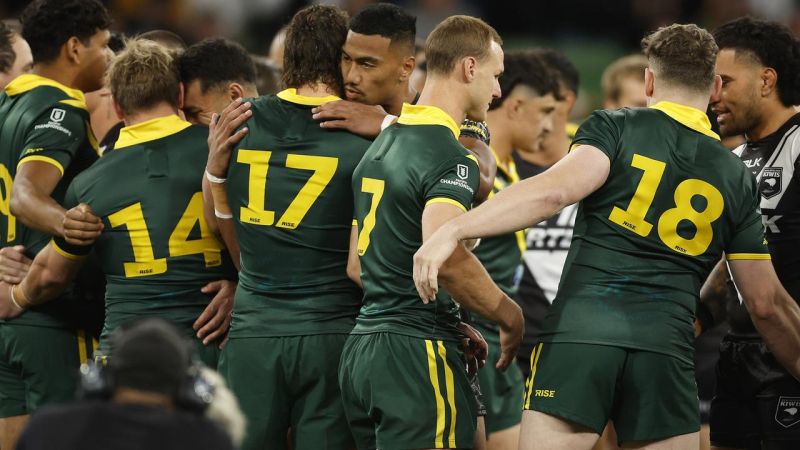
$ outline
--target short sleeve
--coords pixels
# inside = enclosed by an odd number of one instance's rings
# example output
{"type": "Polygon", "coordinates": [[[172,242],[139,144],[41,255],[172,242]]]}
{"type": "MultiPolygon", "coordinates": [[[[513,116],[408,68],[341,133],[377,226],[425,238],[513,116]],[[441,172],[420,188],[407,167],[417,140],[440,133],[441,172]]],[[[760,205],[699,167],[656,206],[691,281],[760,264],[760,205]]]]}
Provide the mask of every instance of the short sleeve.
{"type": "MultiPolygon", "coordinates": [[[[67,243],[62,236],[54,236],[51,244],[56,251],[67,259],[76,260],[82,259],[91,252],[92,246],[80,246],[67,243]]],[[[80,204],[80,201],[77,192],[76,183],[74,179],[68,187],[65,195],[63,204],[64,208],[68,210],[80,204]]]]}
{"type": "Polygon", "coordinates": [[[765,237],[765,229],[761,217],[759,206],[759,195],[755,185],[755,181],[751,178],[751,186],[748,193],[751,198],[748,202],[743,205],[746,209],[736,228],[733,232],[731,240],[726,249],[725,248],[727,260],[768,260],[770,257],[765,237]]]}
{"type": "Polygon", "coordinates": [[[620,127],[613,119],[609,111],[599,110],[592,113],[579,127],[572,143],[573,148],[579,145],[588,145],[597,148],[607,155],[612,162],[618,153],[618,145],[620,140],[621,132],[620,127]]]}
{"type": "Polygon", "coordinates": [[[471,208],[472,203],[479,186],[480,180],[479,168],[475,159],[470,155],[462,155],[449,159],[438,166],[434,171],[430,172],[425,188],[424,197],[425,205],[433,203],[447,203],[458,207],[465,211],[471,208]]]}
{"type": "Polygon", "coordinates": [[[34,121],[32,128],[26,137],[25,144],[19,159],[19,165],[32,161],[40,161],[52,164],[58,168],[63,175],[65,170],[70,164],[81,146],[86,140],[86,122],[82,113],[70,107],[53,107],[46,111],[34,121]]]}

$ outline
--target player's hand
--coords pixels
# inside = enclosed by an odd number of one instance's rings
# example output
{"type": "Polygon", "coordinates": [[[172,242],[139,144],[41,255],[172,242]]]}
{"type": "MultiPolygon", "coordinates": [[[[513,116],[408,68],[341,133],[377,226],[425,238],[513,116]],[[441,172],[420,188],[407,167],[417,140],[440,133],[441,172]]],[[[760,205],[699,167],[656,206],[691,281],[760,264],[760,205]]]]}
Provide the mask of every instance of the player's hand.
{"type": "Polygon", "coordinates": [[[91,207],[88,204],[82,203],[66,211],[62,222],[63,236],[67,243],[74,245],[85,246],[93,244],[101,234],[104,227],[101,219],[93,214],[91,207]]]}
{"type": "Polygon", "coordinates": [[[461,322],[458,326],[459,330],[466,336],[466,342],[464,348],[464,354],[467,361],[467,367],[469,375],[474,375],[478,369],[484,367],[488,353],[488,345],[480,332],[468,324],[461,322]]]}
{"type": "Polygon", "coordinates": [[[0,320],[5,320],[14,318],[22,314],[25,310],[15,306],[11,300],[11,288],[15,285],[4,282],[0,282],[0,320]]]}
{"type": "Polygon", "coordinates": [[[17,245],[12,247],[5,247],[0,250],[0,280],[9,284],[20,284],[29,270],[32,262],[24,253],[25,247],[21,245],[17,245]]]}
{"type": "Polygon", "coordinates": [[[312,109],[313,119],[321,121],[320,127],[330,129],[343,129],[369,139],[374,139],[381,133],[381,125],[384,119],[387,115],[386,111],[380,106],[370,106],[346,100],[340,100],[321,105],[312,109]]]}
{"type": "Polygon", "coordinates": [[[202,340],[204,345],[206,345],[218,338],[226,335],[230,324],[233,307],[233,299],[236,291],[237,283],[229,280],[212,281],[202,288],[200,291],[206,294],[216,294],[209,304],[193,324],[193,329],[197,331],[197,337],[202,340]]]}
{"type": "Polygon", "coordinates": [[[438,289],[438,274],[441,267],[454,251],[458,243],[457,239],[452,228],[446,224],[434,233],[420,248],[413,257],[414,264],[413,277],[416,288],[423,302],[426,304],[431,301],[435,300],[438,289]]]}
{"type": "Polygon", "coordinates": [[[219,178],[226,178],[233,148],[248,134],[248,127],[238,129],[252,116],[251,103],[237,99],[232,102],[219,114],[214,114],[210,123],[208,140],[209,154],[206,169],[210,174],[219,178]]]}
{"type": "Polygon", "coordinates": [[[499,315],[503,318],[500,324],[500,349],[501,353],[495,368],[501,370],[505,370],[514,360],[516,356],[524,334],[524,319],[521,308],[510,298],[506,297],[499,307],[499,315]]]}

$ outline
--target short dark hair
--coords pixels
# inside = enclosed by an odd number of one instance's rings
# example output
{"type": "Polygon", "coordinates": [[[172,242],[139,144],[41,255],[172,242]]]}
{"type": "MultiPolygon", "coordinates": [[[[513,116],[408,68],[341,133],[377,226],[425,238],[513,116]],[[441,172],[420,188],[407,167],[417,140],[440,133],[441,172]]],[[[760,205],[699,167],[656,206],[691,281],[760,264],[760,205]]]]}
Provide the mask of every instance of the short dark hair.
{"type": "Polygon", "coordinates": [[[354,32],[365,35],[378,35],[390,39],[392,44],[399,43],[404,44],[413,52],[416,38],[416,17],[397,5],[386,3],[379,3],[365,7],[350,20],[349,29],[354,32]]]}
{"type": "Polygon", "coordinates": [[[506,52],[504,60],[504,71],[499,80],[502,96],[493,100],[490,110],[500,107],[511,92],[519,85],[523,85],[533,90],[540,96],[551,94],[557,99],[561,99],[558,74],[544,62],[541,56],[530,50],[506,52]]]}
{"type": "Polygon", "coordinates": [[[14,38],[14,34],[10,27],[9,27],[4,23],[0,21],[0,72],[8,72],[13,65],[16,59],[16,54],[13,49],[14,38]]]}
{"type": "Polygon", "coordinates": [[[800,104],[800,43],[789,28],[777,22],[761,20],[750,17],[745,17],[728,22],[714,31],[713,35],[719,49],[732,49],[745,52],[763,66],[772,68],[777,74],[777,90],[780,101],[784,106],[788,106],[800,104]]]}
{"type": "Polygon", "coordinates": [[[283,86],[294,88],[319,82],[324,83],[341,95],[343,84],[341,68],[341,54],[347,33],[347,14],[335,6],[315,5],[304,8],[296,13],[288,26],[285,40],[283,86]]]}
{"type": "Polygon", "coordinates": [[[577,95],[579,90],[579,85],[580,79],[578,69],[570,59],[560,51],[550,48],[533,49],[533,53],[542,59],[548,67],[555,71],[561,84],[567,89],[577,95]]]}
{"type": "Polygon", "coordinates": [[[77,37],[84,45],[88,45],[89,40],[97,31],[109,29],[111,23],[111,19],[106,8],[97,0],[36,0],[23,11],[21,18],[23,38],[27,41],[31,49],[34,61],[37,63],[53,61],[58,57],[62,46],[72,37],[77,37]]]}
{"type": "Polygon", "coordinates": [[[697,92],[702,92],[709,89],[714,80],[716,59],[718,48],[710,33],[694,24],[674,24],[669,26],[663,27],[643,38],[641,42],[642,48],[652,70],[659,75],[668,83],[674,83],[697,92]]]}
{"type": "Polygon", "coordinates": [[[256,70],[250,54],[238,43],[222,38],[209,38],[191,46],[177,57],[177,64],[179,69],[181,81],[186,84],[196,80],[200,80],[200,88],[203,93],[227,83],[234,82],[245,84],[256,84],[256,70]]]}

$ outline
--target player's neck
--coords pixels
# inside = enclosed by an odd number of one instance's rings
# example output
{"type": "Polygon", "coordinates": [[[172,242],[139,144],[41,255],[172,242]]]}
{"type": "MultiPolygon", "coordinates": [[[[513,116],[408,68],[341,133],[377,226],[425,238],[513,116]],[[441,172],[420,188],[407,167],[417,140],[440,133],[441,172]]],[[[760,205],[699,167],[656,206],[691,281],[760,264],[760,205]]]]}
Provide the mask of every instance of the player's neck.
{"type": "Polygon", "coordinates": [[[442,110],[450,116],[455,122],[459,124],[463,121],[465,116],[464,95],[459,95],[460,90],[456,83],[445,78],[433,77],[429,77],[418,101],[418,105],[427,105],[434,106],[442,110]]]}
{"type": "Polygon", "coordinates": [[[497,114],[503,114],[502,110],[499,109],[488,112],[486,123],[489,129],[491,137],[491,142],[490,146],[501,163],[505,165],[511,157],[514,149],[512,142],[512,137],[510,131],[503,120],[497,117],[497,114]]]}
{"type": "Polygon", "coordinates": [[[70,88],[76,89],[80,89],[76,82],[78,80],[75,72],[57,63],[41,63],[33,66],[32,73],[39,76],[50,79],[70,88]]]}
{"type": "Polygon", "coordinates": [[[326,84],[321,82],[317,82],[317,83],[301,86],[296,89],[298,95],[309,97],[324,97],[333,95],[333,96],[338,96],[342,95],[326,84]]]}
{"type": "Polygon", "coordinates": [[[178,110],[176,106],[164,102],[162,102],[150,108],[125,115],[123,119],[126,127],[131,126],[154,119],[178,114],[178,110]]]}
{"type": "Polygon", "coordinates": [[[412,88],[408,82],[404,82],[398,89],[396,95],[385,104],[381,105],[387,113],[397,116],[401,114],[403,104],[406,103],[412,104],[416,97],[417,91],[412,88]]]}
{"type": "Polygon", "coordinates": [[[648,100],[648,106],[651,106],[663,101],[675,103],[693,108],[703,112],[707,111],[710,95],[704,95],[706,96],[681,91],[677,89],[670,89],[664,88],[659,92],[654,92],[654,95],[648,100]]]}
{"type": "Polygon", "coordinates": [[[765,107],[760,116],[764,119],[758,123],[753,129],[749,130],[745,133],[748,141],[758,141],[780,129],[784,124],[794,116],[797,112],[792,106],[786,107],[779,103],[769,107],[765,107]]]}

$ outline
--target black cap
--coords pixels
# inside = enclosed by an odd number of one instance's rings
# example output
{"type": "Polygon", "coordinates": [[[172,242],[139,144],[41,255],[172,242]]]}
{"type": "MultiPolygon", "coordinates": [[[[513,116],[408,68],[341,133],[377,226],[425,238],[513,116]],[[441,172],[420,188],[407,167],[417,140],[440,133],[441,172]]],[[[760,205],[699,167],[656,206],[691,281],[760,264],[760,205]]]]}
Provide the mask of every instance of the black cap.
{"type": "Polygon", "coordinates": [[[175,396],[187,376],[192,356],[190,344],[169,322],[158,318],[145,318],[120,327],[112,338],[112,345],[108,368],[113,380],[114,387],[126,387],[149,392],[154,392],[175,396]]]}

